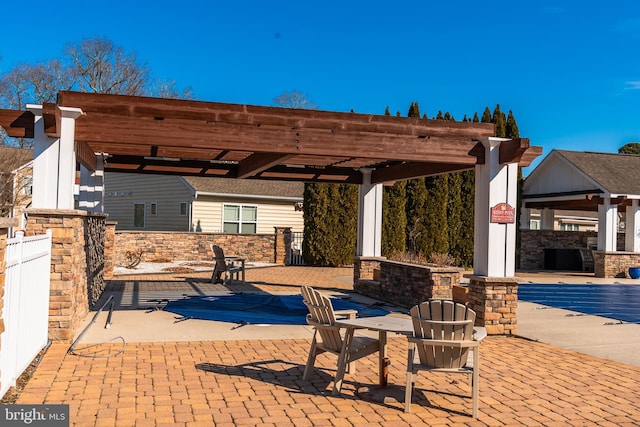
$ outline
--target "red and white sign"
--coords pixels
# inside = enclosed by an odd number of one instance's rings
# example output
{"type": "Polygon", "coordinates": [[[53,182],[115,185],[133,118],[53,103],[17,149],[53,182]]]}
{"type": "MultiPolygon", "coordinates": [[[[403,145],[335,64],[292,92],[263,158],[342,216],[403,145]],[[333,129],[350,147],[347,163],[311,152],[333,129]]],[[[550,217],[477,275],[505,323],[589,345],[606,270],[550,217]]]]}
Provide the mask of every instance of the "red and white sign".
{"type": "Polygon", "coordinates": [[[515,223],[515,209],[507,203],[500,203],[491,208],[491,214],[490,223],[515,223]]]}

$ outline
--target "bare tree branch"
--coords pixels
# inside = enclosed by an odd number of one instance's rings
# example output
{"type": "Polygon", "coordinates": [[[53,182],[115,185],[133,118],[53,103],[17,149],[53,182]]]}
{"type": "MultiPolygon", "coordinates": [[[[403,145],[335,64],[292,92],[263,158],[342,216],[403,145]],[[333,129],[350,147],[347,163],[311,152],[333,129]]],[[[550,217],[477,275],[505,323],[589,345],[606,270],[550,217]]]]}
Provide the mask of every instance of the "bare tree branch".
{"type": "Polygon", "coordinates": [[[310,100],[308,98],[305,94],[296,90],[292,90],[294,91],[284,93],[274,99],[275,105],[281,107],[303,109],[317,109],[317,105],[310,100]]]}

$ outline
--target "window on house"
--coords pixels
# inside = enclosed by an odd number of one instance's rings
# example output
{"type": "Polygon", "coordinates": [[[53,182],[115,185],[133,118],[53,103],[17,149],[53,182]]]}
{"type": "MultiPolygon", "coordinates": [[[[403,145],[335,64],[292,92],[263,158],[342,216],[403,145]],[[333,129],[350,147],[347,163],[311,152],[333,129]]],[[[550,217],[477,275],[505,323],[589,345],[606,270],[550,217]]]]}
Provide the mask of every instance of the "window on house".
{"type": "Polygon", "coordinates": [[[565,231],[579,231],[579,225],[577,224],[565,223],[561,223],[560,226],[560,230],[565,231]]]}
{"type": "Polygon", "coordinates": [[[538,220],[531,220],[530,223],[530,230],[539,230],[540,228],[540,221],[538,220]]]}
{"type": "Polygon", "coordinates": [[[157,203],[155,202],[151,202],[150,205],[150,215],[155,216],[157,215],[157,203]]]}
{"type": "Polygon", "coordinates": [[[134,203],[134,227],[139,228],[144,228],[145,226],[145,203],[134,203]]]}
{"type": "Polygon", "coordinates": [[[257,231],[257,206],[235,205],[224,205],[223,210],[223,231],[226,233],[234,233],[255,234],[257,231]]]}
{"type": "Polygon", "coordinates": [[[23,184],[22,191],[23,189],[23,194],[27,196],[31,196],[32,194],[33,184],[33,180],[32,176],[27,176],[23,178],[23,184]]]}
{"type": "Polygon", "coordinates": [[[181,216],[185,216],[188,215],[188,203],[186,202],[180,202],[179,213],[181,216]]]}

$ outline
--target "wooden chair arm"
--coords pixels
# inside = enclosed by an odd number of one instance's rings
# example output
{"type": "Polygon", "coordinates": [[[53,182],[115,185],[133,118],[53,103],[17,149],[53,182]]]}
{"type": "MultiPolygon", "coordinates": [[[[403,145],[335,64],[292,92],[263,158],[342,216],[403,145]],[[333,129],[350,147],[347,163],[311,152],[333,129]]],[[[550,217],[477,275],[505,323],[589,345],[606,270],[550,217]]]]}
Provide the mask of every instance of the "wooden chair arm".
{"type": "Polygon", "coordinates": [[[354,309],[346,309],[344,310],[338,310],[334,311],[334,314],[342,318],[352,319],[356,319],[358,311],[354,309]]]}

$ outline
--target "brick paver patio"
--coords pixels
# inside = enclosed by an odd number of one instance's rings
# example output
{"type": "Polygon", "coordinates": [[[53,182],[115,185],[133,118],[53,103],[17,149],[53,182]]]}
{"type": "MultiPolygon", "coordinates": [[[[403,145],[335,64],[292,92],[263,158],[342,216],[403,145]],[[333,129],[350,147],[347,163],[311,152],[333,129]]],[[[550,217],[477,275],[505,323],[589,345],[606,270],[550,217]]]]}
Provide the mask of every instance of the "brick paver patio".
{"type": "MultiPolygon", "coordinates": [[[[417,425],[636,426],[640,419],[640,368],[596,358],[516,337],[487,337],[481,347],[481,371],[479,419],[475,421],[469,416],[471,409],[470,389],[466,381],[444,375],[418,375],[411,414],[404,414],[402,400],[372,401],[363,390],[377,382],[377,355],[358,361],[356,372],[347,375],[341,397],[330,395],[336,362],[335,357],[320,354],[317,361],[319,368],[307,382],[301,379],[311,338],[308,339],[235,341],[127,343],[123,353],[110,357],[81,357],[67,353],[68,344],[53,344],[17,403],[30,404],[70,404],[71,426],[223,426],[240,425],[263,426],[340,426],[361,425],[386,426],[417,425]]],[[[332,278],[350,275],[350,269],[317,269],[295,267],[247,271],[247,279],[266,292],[295,292],[300,285],[308,284],[327,289],[350,289],[341,281],[332,278]]],[[[406,339],[393,337],[388,344],[391,357],[389,394],[403,394],[406,362],[406,339]]],[[[153,283],[185,280],[161,275],[150,278],[153,283]]],[[[105,353],[116,353],[117,344],[104,344],[105,353]]],[[[145,281],[131,276],[128,281],[145,281]]]]}

